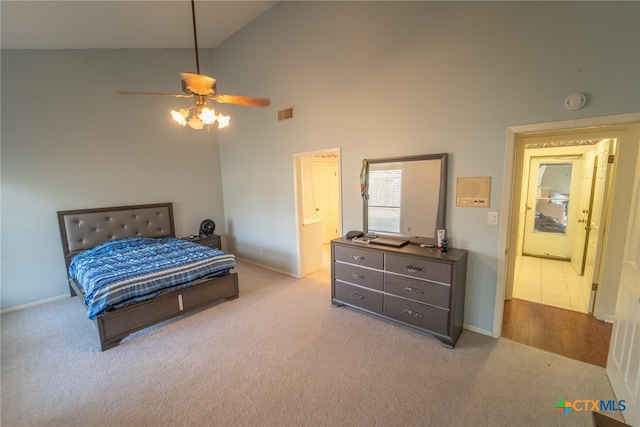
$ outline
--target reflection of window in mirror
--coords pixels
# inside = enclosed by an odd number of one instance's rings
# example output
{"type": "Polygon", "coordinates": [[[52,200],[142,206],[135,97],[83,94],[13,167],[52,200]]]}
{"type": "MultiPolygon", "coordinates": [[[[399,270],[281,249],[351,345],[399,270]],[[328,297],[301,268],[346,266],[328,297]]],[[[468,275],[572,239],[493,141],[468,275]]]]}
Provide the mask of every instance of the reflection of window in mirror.
{"type": "Polygon", "coordinates": [[[387,232],[400,233],[402,170],[389,164],[384,169],[371,169],[369,175],[369,219],[370,217],[369,229],[382,232],[387,232]]]}

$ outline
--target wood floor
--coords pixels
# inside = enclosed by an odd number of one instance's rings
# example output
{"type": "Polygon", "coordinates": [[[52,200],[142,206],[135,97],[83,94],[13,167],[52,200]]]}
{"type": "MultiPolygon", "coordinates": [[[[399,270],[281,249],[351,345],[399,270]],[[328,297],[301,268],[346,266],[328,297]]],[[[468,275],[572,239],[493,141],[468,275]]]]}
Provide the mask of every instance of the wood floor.
{"type": "Polygon", "coordinates": [[[606,367],[607,357],[612,329],[612,325],[598,320],[591,315],[521,300],[515,298],[505,301],[502,332],[502,337],[524,344],[602,367],[606,367]]]}

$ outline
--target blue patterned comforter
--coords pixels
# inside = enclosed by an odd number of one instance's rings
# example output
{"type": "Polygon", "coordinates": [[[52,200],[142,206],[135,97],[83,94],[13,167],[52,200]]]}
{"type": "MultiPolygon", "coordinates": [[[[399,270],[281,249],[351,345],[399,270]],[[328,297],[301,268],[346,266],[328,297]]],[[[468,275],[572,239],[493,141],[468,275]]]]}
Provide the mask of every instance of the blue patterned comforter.
{"type": "Polygon", "coordinates": [[[164,292],[187,287],[200,280],[225,275],[236,266],[235,255],[177,238],[162,238],[158,239],[138,237],[132,237],[103,243],[89,250],[80,253],[73,258],[69,268],[69,275],[81,285],[86,294],[85,302],[88,308],[88,317],[93,320],[100,314],[108,310],[118,308],[133,302],[144,301],[164,292]]]}

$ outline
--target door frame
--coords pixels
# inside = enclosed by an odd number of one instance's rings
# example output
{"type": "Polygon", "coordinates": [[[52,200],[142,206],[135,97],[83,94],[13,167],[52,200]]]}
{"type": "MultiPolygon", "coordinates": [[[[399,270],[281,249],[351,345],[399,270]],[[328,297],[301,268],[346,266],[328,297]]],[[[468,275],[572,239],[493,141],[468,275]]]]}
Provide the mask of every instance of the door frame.
{"type": "Polygon", "coordinates": [[[341,166],[341,151],[340,147],[321,150],[302,152],[293,154],[294,170],[294,191],[296,230],[296,239],[297,245],[296,249],[297,265],[297,273],[294,277],[301,278],[304,276],[303,267],[303,240],[304,214],[302,192],[302,165],[303,159],[311,157],[335,154],[337,157],[337,178],[338,208],[337,212],[338,218],[338,234],[342,235],[342,189],[341,166]]]}
{"type": "MultiPolygon", "coordinates": [[[[500,222],[496,293],[494,307],[493,337],[497,338],[501,336],[505,296],[508,290],[512,295],[518,228],[518,212],[512,212],[512,204],[515,194],[518,198],[522,185],[522,175],[515,172],[523,169],[523,155],[518,156],[516,151],[521,148],[517,144],[517,137],[522,134],[541,132],[575,133],[589,131],[595,134],[610,131],[616,133],[626,133],[625,125],[630,126],[634,123],[640,122],[640,112],[624,114],[527,125],[514,126],[506,129],[506,141],[503,188],[503,196],[501,210],[501,216],[509,220],[500,222]]],[[[613,292],[609,292],[605,301],[601,298],[596,303],[594,315],[601,320],[613,321],[612,315],[606,315],[607,301],[613,296],[614,300],[617,293],[617,281],[613,292]]],[[[605,247],[605,251],[613,258],[620,250],[621,245],[617,245],[613,242],[605,247]]],[[[616,175],[629,174],[628,167],[622,167],[618,165],[616,175]]],[[[620,144],[616,161],[625,162],[624,156],[620,156],[623,146],[620,144]]],[[[615,199],[622,199],[619,195],[612,194],[615,199]]],[[[635,165],[631,167],[632,177],[635,170],[635,165]]],[[[628,209],[625,210],[624,217],[628,216],[628,209]]],[[[606,240],[612,239],[611,234],[606,240]]],[[[617,177],[617,181],[623,178],[617,177]]],[[[614,182],[614,194],[616,185],[614,182]]],[[[610,216],[609,220],[615,219],[610,216]]],[[[600,294],[603,295],[602,288],[600,294]]]]}

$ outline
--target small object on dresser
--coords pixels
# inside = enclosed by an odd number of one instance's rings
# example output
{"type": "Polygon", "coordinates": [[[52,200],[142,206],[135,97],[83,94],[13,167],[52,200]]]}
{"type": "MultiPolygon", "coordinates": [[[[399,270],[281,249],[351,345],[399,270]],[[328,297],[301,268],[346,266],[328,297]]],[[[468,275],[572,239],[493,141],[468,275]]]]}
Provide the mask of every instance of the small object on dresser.
{"type": "Polygon", "coordinates": [[[442,253],[444,253],[448,252],[447,245],[447,240],[445,239],[444,238],[441,242],[441,244],[440,249],[442,253]]]}
{"type": "Polygon", "coordinates": [[[364,244],[368,244],[370,243],[370,239],[360,236],[362,237],[356,237],[352,239],[353,242],[358,243],[364,244]]]}
{"type": "Polygon", "coordinates": [[[443,229],[438,229],[437,232],[437,244],[438,248],[441,248],[442,246],[442,241],[445,240],[445,230],[443,229]]]}
{"type": "Polygon", "coordinates": [[[363,232],[359,231],[350,231],[346,234],[346,238],[349,239],[354,239],[362,237],[364,235],[363,232]]]}
{"type": "Polygon", "coordinates": [[[371,243],[387,246],[395,247],[399,248],[404,246],[408,244],[408,240],[393,238],[382,237],[378,237],[376,238],[371,240],[371,243]]]}

